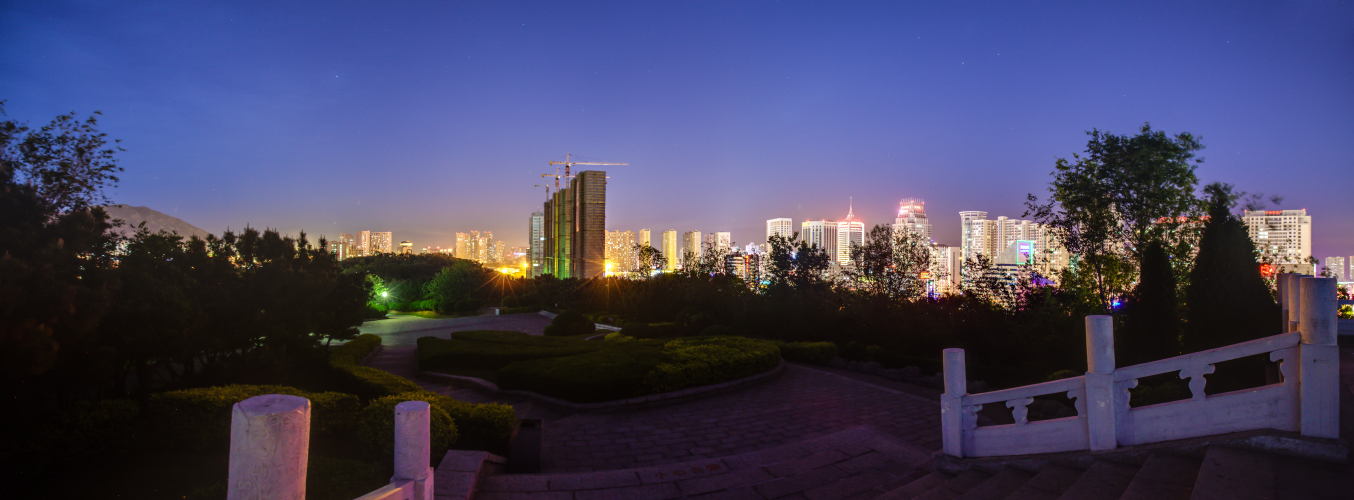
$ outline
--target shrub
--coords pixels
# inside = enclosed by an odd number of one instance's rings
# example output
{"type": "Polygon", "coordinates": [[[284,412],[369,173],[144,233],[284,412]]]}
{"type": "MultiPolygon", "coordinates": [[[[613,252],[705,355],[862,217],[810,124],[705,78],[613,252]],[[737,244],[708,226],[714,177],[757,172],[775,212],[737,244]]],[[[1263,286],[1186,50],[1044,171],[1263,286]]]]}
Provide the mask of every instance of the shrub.
{"type": "Polygon", "coordinates": [[[594,351],[603,347],[600,343],[571,338],[559,338],[533,336],[519,332],[501,331],[454,332],[452,339],[440,339],[433,337],[418,338],[418,365],[420,370],[430,370],[464,368],[496,369],[518,361],[564,356],[594,351]]]}
{"type": "Polygon", "coordinates": [[[639,339],[671,339],[680,337],[682,335],[680,327],[674,323],[664,323],[650,324],[635,322],[628,323],[622,328],[621,332],[626,335],[639,339]]]}
{"type": "Polygon", "coordinates": [[[633,337],[627,336],[620,332],[621,331],[616,331],[606,335],[603,339],[605,341],[630,341],[637,340],[633,337]]]}
{"type": "Polygon", "coordinates": [[[500,309],[499,313],[502,315],[505,314],[513,314],[534,313],[538,312],[541,308],[534,306],[523,306],[521,307],[515,307],[500,309]]]}
{"type": "Polygon", "coordinates": [[[547,328],[544,333],[547,336],[570,336],[587,334],[595,331],[596,327],[592,321],[582,314],[578,312],[570,310],[566,310],[555,317],[552,321],[550,326],[555,328],[547,328]]]}
{"type": "Polygon", "coordinates": [[[500,305],[504,308],[514,308],[519,306],[519,303],[516,297],[512,296],[505,296],[502,300],[500,305]]]}
{"type": "MultiPolygon", "coordinates": [[[[373,458],[392,457],[394,453],[394,414],[395,406],[404,401],[426,401],[428,395],[422,391],[417,391],[382,397],[371,401],[358,415],[357,439],[369,456],[373,458]]],[[[451,416],[438,405],[428,400],[430,409],[431,447],[431,458],[445,452],[458,438],[458,429],[451,416]]]]}
{"type": "Polygon", "coordinates": [[[358,365],[358,363],[381,344],[381,337],[371,334],[362,334],[353,340],[331,349],[329,358],[330,366],[337,370],[345,380],[346,384],[352,391],[365,399],[421,390],[421,386],[409,380],[378,369],[358,365]]]}
{"type": "Polygon", "coordinates": [[[825,364],[838,354],[836,345],[830,342],[790,342],[772,341],[780,350],[783,358],[789,361],[816,364],[825,364]]]}
{"type": "Polygon", "coordinates": [[[505,389],[527,390],[580,403],[607,401],[638,396],[646,393],[645,376],[665,359],[660,343],[651,340],[619,343],[589,342],[606,348],[580,354],[515,362],[498,370],[498,385],[505,389]]]}
{"type": "Polygon", "coordinates": [[[342,364],[357,364],[383,343],[379,336],[372,334],[362,334],[342,345],[331,348],[329,358],[331,366],[336,366],[342,364]]]}
{"type": "Polygon", "coordinates": [[[700,336],[739,336],[740,332],[734,328],[722,325],[711,325],[701,330],[700,336]]]}
{"type": "Polygon", "coordinates": [[[368,304],[364,310],[364,319],[370,319],[385,318],[387,315],[387,310],[384,306],[368,304]]]}
{"type": "Polygon", "coordinates": [[[140,438],[139,411],[135,402],[127,399],[110,399],[77,403],[54,413],[42,416],[25,425],[23,431],[11,433],[11,444],[0,451],[0,464],[18,469],[8,471],[20,475],[26,470],[37,471],[75,461],[87,456],[113,456],[122,452],[140,438]]]}
{"type": "MultiPolygon", "coordinates": [[[[360,497],[389,483],[389,477],[379,462],[336,458],[312,454],[308,457],[306,484],[306,498],[312,500],[348,500],[360,497]]],[[[200,498],[224,498],[226,494],[224,481],[218,491],[211,495],[204,495],[200,498]]]]}
{"type": "Polygon", "coordinates": [[[667,361],[655,367],[645,378],[645,385],[653,392],[667,392],[689,387],[717,383],[745,377],[766,371],[776,366],[781,356],[778,347],[770,342],[740,337],[692,337],[668,342],[663,349],[667,361]]]}
{"type": "Polygon", "coordinates": [[[648,323],[633,322],[627,324],[621,329],[619,333],[628,337],[645,339],[652,338],[651,328],[648,323]]]}
{"type": "Polygon", "coordinates": [[[311,401],[311,434],[340,435],[350,430],[359,407],[358,399],[355,395],[332,392],[312,393],[285,386],[229,385],[167,392],[152,395],[147,406],[146,419],[157,429],[167,445],[197,450],[222,449],[228,446],[231,412],[234,404],[254,396],[269,394],[280,394],[304,397],[311,401]]]}
{"type": "Polygon", "coordinates": [[[459,436],[454,442],[453,447],[457,449],[486,450],[502,455],[506,455],[509,439],[517,420],[514,408],[509,405],[497,403],[476,404],[456,400],[452,398],[425,391],[421,395],[421,399],[439,407],[449,415],[456,424],[459,436]]]}

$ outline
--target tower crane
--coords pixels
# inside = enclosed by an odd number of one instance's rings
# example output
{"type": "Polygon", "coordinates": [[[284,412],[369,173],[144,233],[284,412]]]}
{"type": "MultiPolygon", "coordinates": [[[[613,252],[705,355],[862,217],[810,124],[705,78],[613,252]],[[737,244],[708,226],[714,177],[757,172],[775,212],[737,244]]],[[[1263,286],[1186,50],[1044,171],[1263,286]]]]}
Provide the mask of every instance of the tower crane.
{"type": "Polygon", "coordinates": [[[571,167],[574,165],[628,165],[628,163],[587,162],[578,162],[570,161],[571,154],[566,154],[566,160],[562,162],[558,161],[550,161],[549,165],[564,165],[564,174],[560,175],[557,168],[556,174],[541,174],[542,178],[551,177],[555,177],[555,189],[557,192],[560,188],[559,184],[561,178],[567,179],[571,177],[571,167]]]}

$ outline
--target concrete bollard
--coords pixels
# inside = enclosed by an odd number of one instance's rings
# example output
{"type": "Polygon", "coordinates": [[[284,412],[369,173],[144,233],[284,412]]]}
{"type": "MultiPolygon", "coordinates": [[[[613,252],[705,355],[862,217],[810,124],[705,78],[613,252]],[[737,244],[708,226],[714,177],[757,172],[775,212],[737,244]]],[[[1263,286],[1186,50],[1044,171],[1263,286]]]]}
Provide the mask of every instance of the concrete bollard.
{"type": "Polygon", "coordinates": [[[394,419],[394,476],[392,482],[410,480],[415,481],[414,500],[433,500],[433,472],[430,466],[431,439],[429,403],[421,401],[405,401],[396,405],[394,419]]]}
{"type": "Polygon", "coordinates": [[[1115,449],[1117,445],[1116,422],[1116,409],[1114,405],[1114,386],[1113,375],[1115,368],[1113,325],[1113,317],[1106,315],[1092,315],[1085,318],[1088,370],[1085,377],[1085,391],[1089,446],[1092,451],[1115,449]]]}
{"type": "Polygon", "coordinates": [[[1340,390],[1339,383],[1339,349],[1337,345],[1337,322],[1336,279],[1330,278],[1302,277],[1300,281],[1300,309],[1297,313],[1298,329],[1301,336],[1301,361],[1299,373],[1300,386],[1301,434],[1308,436],[1335,439],[1339,437],[1340,390]]]}
{"type": "Polygon", "coordinates": [[[252,397],[234,405],[232,412],[227,500],[291,500],[304,499],[307,468],[311,404],[306,398],[272,394],[252,397]]]}
{"type": "Polygon", "coordinates": [[[962,397],[967,393],[967,382],[964,349],[951,348],[943,351],[943,368],[945,393],[941,396],[942,408],[942,436],[944,453],[956,457],[963,457],[963,418],[962,397]]]}

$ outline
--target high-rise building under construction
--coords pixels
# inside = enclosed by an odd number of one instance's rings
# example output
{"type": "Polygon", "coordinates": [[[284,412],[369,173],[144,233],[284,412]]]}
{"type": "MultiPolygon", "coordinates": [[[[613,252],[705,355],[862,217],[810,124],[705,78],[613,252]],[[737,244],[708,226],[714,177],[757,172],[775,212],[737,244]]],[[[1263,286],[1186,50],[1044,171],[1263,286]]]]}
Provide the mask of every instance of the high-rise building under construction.
{"type": "Polygon", "coordinates": [[[569,181],[568,187],[556,191],[544,205],[545,222],[544,261],[544,273],[554,275],[559,278],[589,278],[601,276],[605,271],[605,246],[606,242],[605,225],[606,175],[603,171],[583,171],[569,181]]]}

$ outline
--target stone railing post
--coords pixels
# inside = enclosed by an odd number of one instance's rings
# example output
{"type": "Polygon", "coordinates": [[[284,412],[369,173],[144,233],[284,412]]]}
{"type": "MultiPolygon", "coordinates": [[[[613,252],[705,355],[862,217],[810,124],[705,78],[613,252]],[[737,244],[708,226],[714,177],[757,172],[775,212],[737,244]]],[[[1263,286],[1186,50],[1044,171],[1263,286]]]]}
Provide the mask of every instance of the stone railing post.
{"type": "Polygon", "coordinates": [[[235,404],[232,410],[227,500],[287,500],[304,499],[307,470],[311,404],[308,400],[300,397],[275,394],[256,396],[235,404]]]}
{"type": "Polygon", "coordinates": [[[963,418],[962,397],[967,393],[967,383],[964,350],[956,348],[944,349],[943,358],[943,365],[945,393],[941,396],[942,410],[942,429],[943,453],[955,457],[963,457],[963,418]]]}
{"type": "Polygon", "coordinates": [[[1279,295],[1282,302],[1281,306],[1286,312],[1286,317],[1283,322],[1284,332],[1298,331],[1298,324],[1300,320],[1301,302],[1300,279],[1312,276],[1295,273],[1284,273],[1279,276],[1282,281],[1286,275],[1287,280],[1279,295]]]}
{"type": "Polygon", "coordinates": [[[418,401],[406,401],[395,405],[394,428],[394,475],[391,482],[414,480],[414,500],[433,500],[434,475],[430,463],[430,408],[428,402],[418,401]]]}
{"type": "Polygon", "coordinates": [[[1299,373],[1301,407],[1301,434],[1308,436],[1334,439],[1339,437],[1339,349],[1337,345],[1337,330],[1336,279],[1330,278],[1302,277],[1300,281],[1300,309],[1297,313],[1298,329],[1301,336],[1301,361],[1299,373]]]}
{"type": "Polygon", "coordinates": [[[1113,328],[1113,318],[1107,315],[1093,315],[1085,317],[1088,370],[1085,377],[1085,396],[1087,400],[1086,409],[1089,443],[1089,448],[1094,451],[1113,449],[1117,447],[1116,416],[1113,375],[1115,368],[1113,328]]]}
{"type": "Polygon", "coordinates": [[[1289,280],[1292,273],[1279,273],[1276,278],[1277,297],[1281,310],[1281,324],[1284,332],[1294,331],[1290,329],[1292,318],[1296,315],[1290,312],[1291,303],[1287,293],[1290,285],[1289,280]]]}

